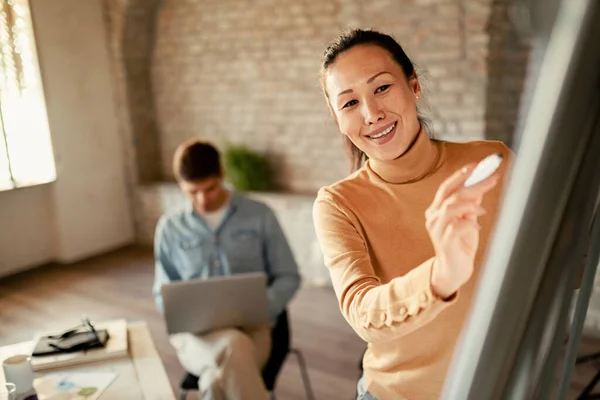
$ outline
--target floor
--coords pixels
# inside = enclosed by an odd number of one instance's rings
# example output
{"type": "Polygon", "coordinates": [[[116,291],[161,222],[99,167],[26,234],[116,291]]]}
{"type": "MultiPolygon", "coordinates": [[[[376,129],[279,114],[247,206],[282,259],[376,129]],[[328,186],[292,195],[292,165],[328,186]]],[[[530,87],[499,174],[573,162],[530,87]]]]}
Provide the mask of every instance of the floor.
{"type": "MultiPolygon", "coordinates": [[[[36,331],[62,329],[78,323],[81,315],[85,314],[95,321],[123,317],[129,320],[146,320],[173,387],[177,388],[183,372],[168,342],[161,316],[155,309],[151,294],[151,287],[153,276],[153,264],[151,251],[143,248],[129,248],[69,266],[49,265],[25,272],[0,280],[0,346],[30,339],[36,331]]],[[[340,314],[333,291],[326,288],[319,289],[313,288],[300,291],[289,308],[293,335],[293,345],[303,351],[309,368],[309,374],[317,399],[354,399],[355,383],[359,375],[358,363],[365,345],[348,326],[340,314]]],[[[297,363],[294,358],[289,358],[280,374],[276,391],[278,400],[292,400],[305,398],[297,363]]],[[[569,398],[574,399],[596,372],[596,366],[590,363],[576,367],[569,398]]],[[[584,339],[581,345],[581,353],[586,354],[600,350],[600,340],[584,339]]]]}

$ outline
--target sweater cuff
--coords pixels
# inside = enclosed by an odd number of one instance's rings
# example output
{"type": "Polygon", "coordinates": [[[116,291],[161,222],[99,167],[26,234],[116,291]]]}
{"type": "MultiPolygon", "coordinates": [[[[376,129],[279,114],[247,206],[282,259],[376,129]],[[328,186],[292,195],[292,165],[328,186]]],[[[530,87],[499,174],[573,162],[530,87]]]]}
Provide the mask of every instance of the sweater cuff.
{"type": "Polygon", "coordinates": [[[435,262],[435,257],[432,257],[420,266],[423,268],[418,268],[410,272],[411,277],[410,281],[412,286],[411,291],[414,294],[418,294],[423,304],[424,308],[435,303],[451,304],[455,303],[458,297],[458,291],[452,294],[452,295],[445,299],[439,296],[433,289],[431,283],[431,279],[433,271],[433,267],[435,262]]]}
{"type": "Polygon", "coordinates": [[[390,305],[388,310],[371,310],[364,315],[363,326],[365,328],[372,326],[379,329],[385,326],[391,327],[396,324],[401,323],[408,319],[416,318],[425,311],[432,312],[436,314],[455,303],[458,298],[458,293],[456,293],[448,299],[443,300],[434,293],[431,286],[431,277],[434,258],[428,260],[402,278],[407,281],[405,296],[390,305]]]}

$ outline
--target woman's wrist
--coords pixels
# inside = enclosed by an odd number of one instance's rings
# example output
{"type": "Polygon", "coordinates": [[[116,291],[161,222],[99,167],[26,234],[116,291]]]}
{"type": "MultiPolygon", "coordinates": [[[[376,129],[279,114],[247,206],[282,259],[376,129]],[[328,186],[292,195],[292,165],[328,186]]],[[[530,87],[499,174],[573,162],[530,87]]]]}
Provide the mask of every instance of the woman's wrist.
{"type": "Polygon", "coordinates": [[[448,275],[443,272],[448,270],[443,266],[443,262],[437,258],[434,260],[430,282],[433,294],[444,301],[449,300],[456,295],[457,289],[452,281],[448,275]]]}
{"type": "Polygon", "coordinates": [[[442,300],[443,301],[448,301],[453,299],[457,292],[457,290],[449,290],[444,287],[437,285],[432,281],[431,286],[432,293],[438,298],[442,300]]]}

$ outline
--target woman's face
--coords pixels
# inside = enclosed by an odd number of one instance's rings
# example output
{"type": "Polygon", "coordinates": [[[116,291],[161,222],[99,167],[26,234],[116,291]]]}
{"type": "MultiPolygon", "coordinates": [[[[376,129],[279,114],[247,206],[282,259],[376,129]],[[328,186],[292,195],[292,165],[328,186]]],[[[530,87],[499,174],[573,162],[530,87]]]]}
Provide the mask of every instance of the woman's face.
{"type": "Polygon", "coordinates": [[[420,86],[416,76],[408,82],[401,67],[384,48],[373,45],[359,45],[341,53],[333,64],[327,69],[324,83],[332,111],[341,133],[345,135],[370,158],[382,160],[392,160],[403,154],[408,148],[417,134],[420,128],[416,110],[417,97],[420,97],[420,86]]]}

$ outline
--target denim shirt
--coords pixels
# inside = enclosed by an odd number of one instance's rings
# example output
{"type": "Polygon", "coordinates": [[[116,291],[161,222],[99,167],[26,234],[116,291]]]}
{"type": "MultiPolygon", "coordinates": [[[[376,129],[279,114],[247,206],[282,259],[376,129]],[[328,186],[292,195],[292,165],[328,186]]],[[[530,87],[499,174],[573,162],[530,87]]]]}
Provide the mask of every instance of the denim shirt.
{"type": "Polygon", "coordinates": [[[153,291],[158,309],[162,312],[163,304],[160,289],[163,284],[173,281],[197,279],[204,279],[215,276],[254,272],[266,272],[268,279],[267,295],[269,306],[269,314],[273,322],[285,308],[299,287],[300,279],[297,265],[285,236],[272,210],[264,204],[247,198],[233,191],[230,201],[221,224],[214,230],[194,211],[191,205],[180,211],[162,216],[156,227],[154,243],[155,265],[155,276],[153,291]]]}

